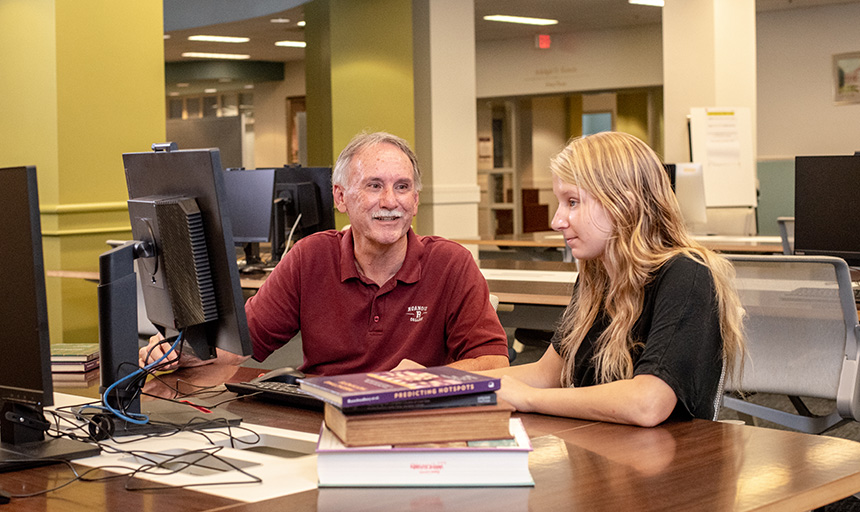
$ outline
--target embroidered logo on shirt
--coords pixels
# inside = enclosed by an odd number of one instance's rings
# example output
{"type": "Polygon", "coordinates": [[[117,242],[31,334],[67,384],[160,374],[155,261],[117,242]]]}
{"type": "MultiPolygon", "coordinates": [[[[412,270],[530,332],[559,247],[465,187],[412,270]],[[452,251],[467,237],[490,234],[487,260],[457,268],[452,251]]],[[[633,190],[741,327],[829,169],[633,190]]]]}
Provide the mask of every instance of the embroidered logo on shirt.
{"type": "Polygon", "coordinates": [[[411,322],[422,322],[427,313],[427,306],[409,306],[407,309],[407,316],[409,316],[411,322]]]}

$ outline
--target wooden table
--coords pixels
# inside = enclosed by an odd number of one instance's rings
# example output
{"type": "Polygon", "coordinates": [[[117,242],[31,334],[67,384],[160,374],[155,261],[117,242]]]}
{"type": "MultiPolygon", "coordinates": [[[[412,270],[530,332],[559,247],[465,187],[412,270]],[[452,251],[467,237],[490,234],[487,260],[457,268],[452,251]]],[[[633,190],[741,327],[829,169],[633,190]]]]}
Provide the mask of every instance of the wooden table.
{"type": "MultiPolygon", "coordinates": [[[[244,503],[184,489],[151,492],[124,491],[124,479],[72,484],[47,496],[13,500],[15,511],[41,511],[52,509],[67,511],[118,510],[153,511],[178,510],[262,511],[267,510],[313,511],[320,510],[382,511],[419,510],[447,511],[618,510],[660,511],[671,510],[810,510],[860,491],[860,443],[842,439],[700,420],[670,423],[650,429],[532,414],[520,414],[535,447],[529,458],[536,487],[510,488],[325,489],[304,492],[256,503],[244,503]]],[[[251,399],[224,404],[225,409],[244,416],[245,422],[317,433],[321,419],[319,413],[260,402],[251,399]]],[[[65,482],[69,473],[60,466],[51,466],[0,475],[0,487],[10,494],[33,492],[65,482]]],[[[247,380],[260,370],[234,367],[211,367],[185,370],[172,374],[168,379],[189,381],[247,380]]],[[[148,386],[153,393],[167,392],[158,383],[148,386]]],[[[209,398],[212,403],[232,394],[209,398]]]]}

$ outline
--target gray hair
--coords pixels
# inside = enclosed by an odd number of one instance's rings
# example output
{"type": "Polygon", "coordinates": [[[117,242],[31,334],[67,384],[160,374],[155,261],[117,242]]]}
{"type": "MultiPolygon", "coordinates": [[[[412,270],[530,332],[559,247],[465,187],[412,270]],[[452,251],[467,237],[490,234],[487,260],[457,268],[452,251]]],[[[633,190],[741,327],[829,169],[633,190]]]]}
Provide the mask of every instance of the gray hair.
{"type": "Polygon", "coordinates": [[[415,190],[420,191],[422,187],[421,180],[421,172],[415,154],[404,139],[385,132],[366,133],[362,132],[354,137],[350,142],[341,152],[333,168],[332,184],[346,188],[352,159],[364,149],[381,144],[390,144],[401,150],[409,159],[412,165],[415,190]]]}

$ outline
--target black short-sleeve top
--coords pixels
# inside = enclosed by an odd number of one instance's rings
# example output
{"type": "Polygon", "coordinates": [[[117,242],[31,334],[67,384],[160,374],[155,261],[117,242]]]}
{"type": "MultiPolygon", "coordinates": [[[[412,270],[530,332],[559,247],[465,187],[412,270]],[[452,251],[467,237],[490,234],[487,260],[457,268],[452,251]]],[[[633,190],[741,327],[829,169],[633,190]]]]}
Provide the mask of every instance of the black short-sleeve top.
{"type": "MultiPolygon", "coordinates": [[[[633,353],[634,375],[648,374],[656,376],[668,384],[675,393],[678,402],[670,418],[681,419],[700,418],[713,420],[718,402],[717,393],[723,373],[722,339],[720,332],[719,313],[713,280],[710,269],[683,254],[672,258],[656,271],[644,290],[643,309],[633,328],[633,337],[644,345],[633,353]]],[[[593,359],[595,341],[609,324],[609,319],[601,311],[575,356],[573,387],[594,386],[598,381],[593,359]]],[[[561,332],[557,332],[553,340],[554,349],[560,353],[561,332]]]]}

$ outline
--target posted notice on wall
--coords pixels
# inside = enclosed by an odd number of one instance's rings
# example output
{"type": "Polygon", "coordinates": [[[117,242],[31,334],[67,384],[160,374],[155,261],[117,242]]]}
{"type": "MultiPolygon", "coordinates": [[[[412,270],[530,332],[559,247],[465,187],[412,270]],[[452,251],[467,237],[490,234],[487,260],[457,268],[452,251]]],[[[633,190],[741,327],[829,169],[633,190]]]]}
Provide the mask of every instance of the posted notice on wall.
{"type": "Polygon", "coordinates": [[[753,144],[750,111],[747,107],[727,108],[711,108],[691,108],[691,127],[692,161],[702,163],[705,185],[705,200],[708,207],[756,206],[756,181],[755,158],[752,150],[753,144]]]}

